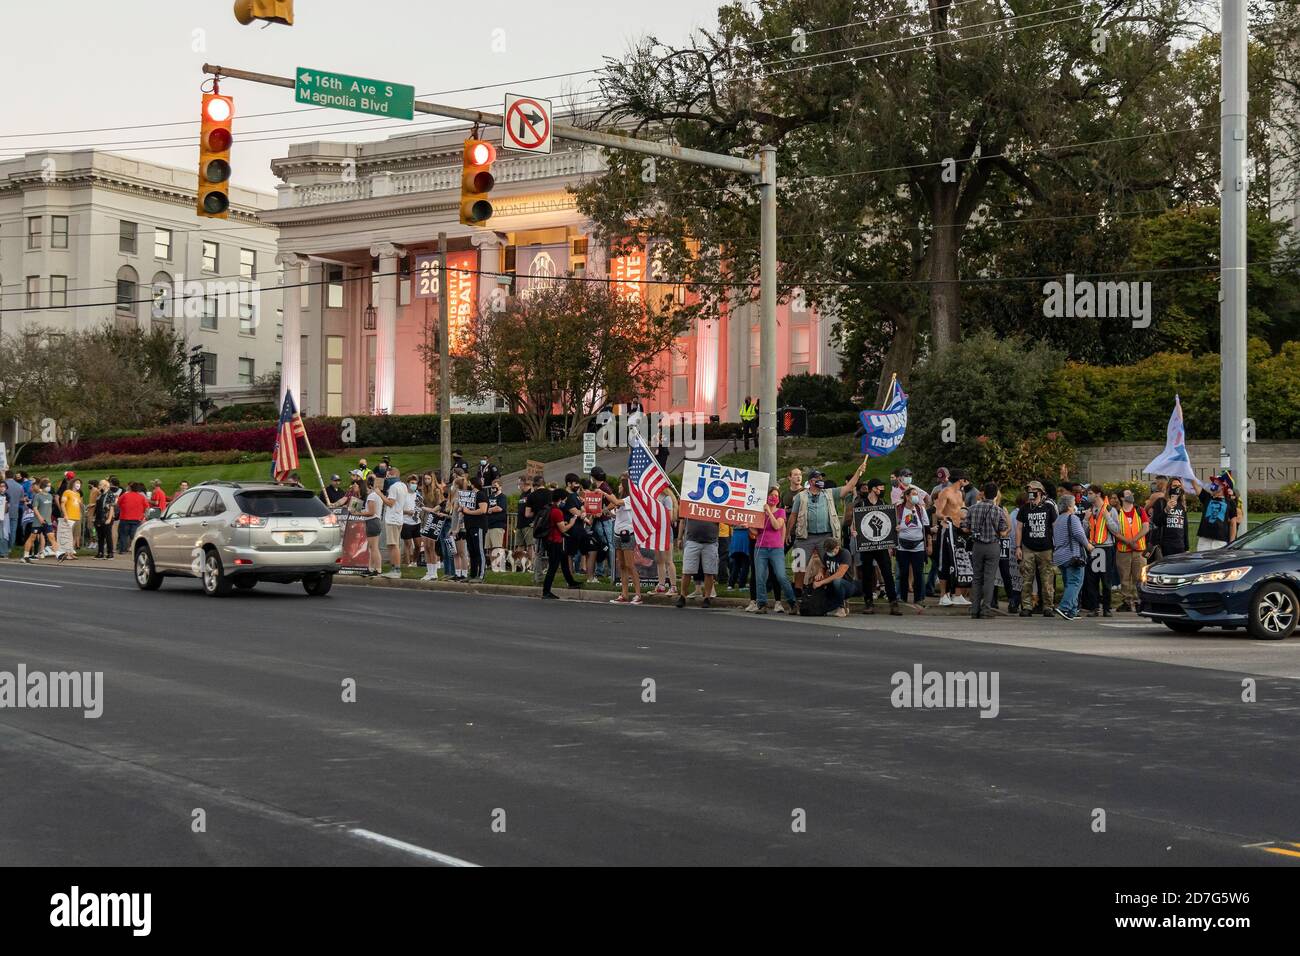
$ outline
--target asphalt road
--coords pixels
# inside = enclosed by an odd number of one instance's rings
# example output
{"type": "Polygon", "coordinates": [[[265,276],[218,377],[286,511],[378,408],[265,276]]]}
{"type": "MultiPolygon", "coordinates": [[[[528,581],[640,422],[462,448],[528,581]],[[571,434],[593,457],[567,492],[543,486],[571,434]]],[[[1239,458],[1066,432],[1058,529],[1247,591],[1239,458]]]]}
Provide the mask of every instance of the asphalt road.
{"type": "Polygon", "coordinates": [[[644,608],[340,586],[326,599],[308,599],[297,586],[268,586],[214,601],[193,582],[168,581],[159,593],[138,593],[126,572],[2,562],[0,566],[0,669],[103,671],[105,711],[98,720],[67,710],[0,709],[0,862],[7,864],[879,864],[1298,865],[1300,858],[1250,845],[1300,840],[1300,784],[1294,765],[1300,729],[1300,680],[1260,675],[1256,704],[1240,700],[1254,642],[1240,641],[1240,670],[1003,644],[987,631],[965,640],[971,622],[876,619],[850,627],[698,609],[644,608]],[[974,709],[904,709],[891,706],[891,675],[919,664],[926,670],[998,672],[999,714],[986,720],[974,709]],[[356,680],[356,702],[341,700],[347,678],[356,680]],[[1096,808],[1106,812],[1106,832],[1092,832],[1096,808]],[[194,809],[205,811],[206,832],[193,832],[194,809]],[[655,702],[643,702],[645,679],[655,681],[655,702]],[[806,832],[791,828],[797,810],[804,811],[806,832]]]}

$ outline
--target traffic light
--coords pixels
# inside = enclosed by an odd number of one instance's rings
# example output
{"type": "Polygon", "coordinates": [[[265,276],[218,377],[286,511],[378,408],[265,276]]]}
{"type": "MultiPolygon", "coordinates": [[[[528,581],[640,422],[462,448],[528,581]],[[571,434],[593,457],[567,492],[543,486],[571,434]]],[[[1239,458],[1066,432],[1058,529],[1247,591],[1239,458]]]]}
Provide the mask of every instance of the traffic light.
{"type": "Polygon", "coordinates": [[[777,431],[778,437],[793,437],[806,436],[808,432],[808,414],[806,408],[786,406],[778,409],[777,420],[777,431]]]}
{"type": "Polygon", "coordinates": [[[229,204],[229,181],[231,176],[230,153],[232,142],[233,98],[214,93],[205,93],[202,98],[201,133],[197,197],[197,213],[201,217],[227,219],[229,204]]]}
{"type": "Polygon", "coordinates": [[[288,25],[293,25],[293,0],[236,0],[233,13],[240,24],[247,25],[256,19],[288,25]]]}
{"type": "Polygon", "coordinates": [[[492,217],[493,208],[488,196],[495,183],[491,168],[496,158],[496,149],[489,141],[473,138],[464,141],[463,169],[460,210],[460,223],[467,225],[481,225],[492,217]]]}

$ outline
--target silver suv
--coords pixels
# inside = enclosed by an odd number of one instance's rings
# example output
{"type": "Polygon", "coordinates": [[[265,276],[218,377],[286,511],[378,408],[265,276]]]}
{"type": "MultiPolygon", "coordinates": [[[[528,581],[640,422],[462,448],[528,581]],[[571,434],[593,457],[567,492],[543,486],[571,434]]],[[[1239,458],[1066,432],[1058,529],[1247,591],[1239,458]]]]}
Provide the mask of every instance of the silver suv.
{"type": "Polygon", "coordinates": [[[303,488],[266,482],[207,481],[178,496],[160,516],[153,508],[133,539],[134,576],[139,589],[158,590],[164,576],[199,577],[206,593],[214,597],[229,594],[233,588],[251,590],[260,581],[287,583],[301,581],[308,596],[327,595],[342,558],[341,521],[314,494],[303,488]]]}

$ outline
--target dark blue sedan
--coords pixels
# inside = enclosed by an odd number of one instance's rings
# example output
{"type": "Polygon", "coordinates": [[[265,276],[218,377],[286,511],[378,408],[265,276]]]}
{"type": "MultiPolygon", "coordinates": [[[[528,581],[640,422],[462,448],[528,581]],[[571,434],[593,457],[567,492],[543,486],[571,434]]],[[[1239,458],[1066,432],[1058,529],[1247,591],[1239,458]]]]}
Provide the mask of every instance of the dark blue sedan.
{"type": "Polygon", "coordinates": [[[1283,639],[1293,634],[1300,616],[1300,515],[1279,517],[1245,534],[1231,544],[1216,550],[1183,554],[1158,560],[1143,571],[1139,613],[1180,633],[1194,633],[1205,627],[1246,627],[1254,637],[1262,639],[1283,639]]]}

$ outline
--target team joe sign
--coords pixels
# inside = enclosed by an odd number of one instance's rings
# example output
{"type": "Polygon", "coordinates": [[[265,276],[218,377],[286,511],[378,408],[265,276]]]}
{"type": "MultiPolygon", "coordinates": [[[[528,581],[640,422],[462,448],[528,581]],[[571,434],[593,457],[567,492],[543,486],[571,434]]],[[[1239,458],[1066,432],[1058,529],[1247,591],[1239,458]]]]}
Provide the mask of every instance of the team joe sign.
{"type": "Polygon", "coordinates": [[[737,527],[754,527],[762,524],[764,502],[769,482],[769,475],[763,472],[734,468],[710,462],[686,461],[683,466],[681,514],[685,518],[731,525],[737,527]]]}

